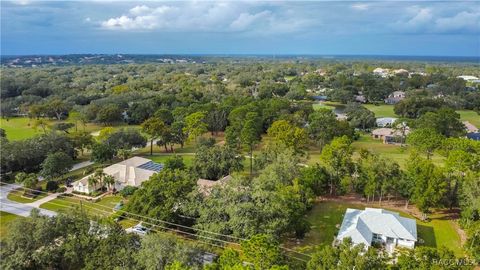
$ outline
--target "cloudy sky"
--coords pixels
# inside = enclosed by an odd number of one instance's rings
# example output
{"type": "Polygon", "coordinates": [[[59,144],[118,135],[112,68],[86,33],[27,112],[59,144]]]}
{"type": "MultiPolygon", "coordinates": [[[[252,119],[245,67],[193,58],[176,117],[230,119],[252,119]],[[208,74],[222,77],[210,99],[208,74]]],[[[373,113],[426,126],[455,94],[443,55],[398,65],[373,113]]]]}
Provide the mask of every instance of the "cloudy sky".
{"type": "Polygon", "coordinates": [[[427,55],[450,56],[480,56],[480,1],[474,1],[297,1],[153,1],[149,2],[101,1],[5,1],[1,0],[1,54],[59,54],[82,53],[235,54],[310,54],[331,55],[335,54],[368,55],[427,55]]]}

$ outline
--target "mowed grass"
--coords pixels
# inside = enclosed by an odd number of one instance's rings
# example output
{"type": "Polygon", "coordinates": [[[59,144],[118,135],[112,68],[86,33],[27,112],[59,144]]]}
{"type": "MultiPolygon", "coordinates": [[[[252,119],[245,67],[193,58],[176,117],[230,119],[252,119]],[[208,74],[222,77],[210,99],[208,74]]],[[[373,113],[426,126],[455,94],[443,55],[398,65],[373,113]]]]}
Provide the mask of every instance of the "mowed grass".
{"type": "MultiPolygon", "coordinates": [[[[35,119],[31,119],[27,117],[14,117],[12,118],[4,119],[0,119],[0,128],[4,129],[7,135],[7,139],[12,140],[21,140],[33,137],[45,133],[41,127],[34,128],[35,119]]],[[[71,129],[73,132],[76,129],[80,131],[85,131],[91,133],[96,133],[107,126],[101,124],[95,123],[88,123],[84,125],[77,120],[76,126],[71,129]]],[[[140,125],[128,125],[122,122],[116,124],[112,126],[115,131],[121,128],[129,128],[140,129],[140,125]]],[[[44,119],[47,123],[46,132],[50,131],[52,126],[56,123],[66,122],[75,123],[73,120],[58,121],[51,119],[44,119]]]]}
{"type": "Polygon", "coordinates": [[[22,203],[32,203],[49,195],[45,193],[41,193],[31,198],[24,196],[26,197],[23,196],[24,192],[23,188],[19,188],[19,189],[12,190],[7,196],[8,199],[15,202],[22,203]]]}
{"type": "Polygon", "coordinates": [[[152,155],[154,156],[146,155],[141,156],[145,158],[146,158],[158,163],[165,163],[166,160],[174,156],[175,155],[181,156],[183,158],[183,162],[184,162],[186,166],[190,166],[194,163],[193,162],[195,156],[191,154],[172,154],[168,155],[152,155]]]}
{"type": "Polygon", "coordinates": [[[468,121],[472,124],[476,126],[478,128],[480,128],[480,116],[477,112],[470,110],[460,110],[456,112],[459,113],[462,121],[468,121]]]}
{"type": "MultiPolygon", "coordinates": [[[[94,203],[94,202],[87,201],[76,197],[64,197],[58,198],[40,205],[40,208],[46,209],[57,212],[61,212],[65,213],[72,210],[73,208],[82,209],[88,216],[93,217],[103,217],[101,218],[115,217],[115,213],[113,211],[114,206],[119,202],[124,200],[121,196],[117,195],[111,195],[103,197],[100,201],[94,203]]],[[[126,218],[119,221],[119,223],[123,228],[127,228],[135,225],[140,222],[134,218],[126,218]]]]}
{"type": "MultiPolygon", "coordinates": [[[[306,248],[310,246],[323,245],[331,245],[342,223],[344,214],[347,208],[364,209],[365,205],[353,203],[349,203],[325,201],[326,202],[317,202],[308,214],[307,219],[311,225],[311,229],[300,243],[292,246],[296,248],[306,248]]],[[[463,255],[460,238],[455,228],[455,221],[449,219],[445,213],[438,212],[429,216],[430,222],[422,222],[416,218],[417,226],[417,232],[418,238],[424,241],[421,245],[431,247],[439,247],[444,246],[452,250],[458,256],[463,255]]],[[[393,209],[389,209],[398,213],[402,216],[416,219],[409,214],[393,209]]],[[[366,207],[380,207],[376,205],[370,205],[366,207]]]]}
{"type": "Polygon", "coordinates": [[[379,105],[369,104],[364,104],[363,106],[373,112],[377,118],[380,117],[398,117],[394,112],[394,105],[383,104],[379,105]]]}
{"type": "Polygon", "coordinates": [[[40,127],[34,130],[33,126],[34,120],[27,118],[21,117],[23,118],[18,118],[0,119],[0,128],[4,129],[9,140],[20,140],[30,138],[43,133],[43,131],[40,127]]]}
{"type": "Polygon", "coordinates": [[[12,222],[17,219],[23,217],[6,212],[0,211],[0,240],[3,240],[5,237],[10,227],[12,222]]]}
{"type": "Polygon", "coordinates": [[[123,201],[121,196],[106,196],[99,201],[94,203],[77,197],[59,197],[43,204],[39,206],[41,208],[57,212],[67,212],[74,208],[81,208],[90,215],[95,216],[101,216],[105,217],[113,213],[113,208],[117,202],[123,201]]]}
{"type": "MultiPolygon", "coordinates": [[[[403,168],[404,168],[412,150],[412,148],[408,146],[404,146],[388,144],[385,144],[380,140],[372,138],[370,134],[362,134],[359,139],[353,142],[352,145],[358,153],[359,149],[365,149],[378,154],[382,156],[390,159],[396,162],[403,168]]],[[[445,158],[435,153],[432,157],[432,160],[435,165],[443,165],[445,158]]]]}

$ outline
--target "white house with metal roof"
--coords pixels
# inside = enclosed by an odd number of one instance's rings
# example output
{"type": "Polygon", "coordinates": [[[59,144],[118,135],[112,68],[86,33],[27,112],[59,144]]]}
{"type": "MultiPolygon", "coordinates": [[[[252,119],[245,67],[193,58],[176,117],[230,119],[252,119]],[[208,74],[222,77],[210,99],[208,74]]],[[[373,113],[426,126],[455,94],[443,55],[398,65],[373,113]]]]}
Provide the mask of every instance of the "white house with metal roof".
{"type": "Polygon", "coordinates": [[[417,234],[416,221],[413,219],[401,217],[399,213],[376,208],[368,208],[361,210],[348,208],[345,213],[343,221],[336,239],[342,242],[344,238],[350,238],[354,244],[364,244],[367,248],[376,242],[386,245],[387,251],[391,252],[396,247],[414,248],[417,238],[417,234]]]}
{"type": "Polygon", "coordinates": [[[390,117],[379,117],[381,118],[376,118],[376,125],[379,127],[392,127],[394,123],[398,118],[390,117]]]}
{"type": "MultiPolygon", "coordinates": [[[[127,186],[140,186],[142,182],[146,181],[154,174],[162,170],[163,169],[163,165],[152,161],[152,160],[141,157],[133,157],[131,158],[104,168],[102,172],[115,178],[115,184],[114,186],[116,190],[120,190],[127,186]]],[[[74,191],[85,193],[91,193],[100,187],[91,187],[88,182],[89,175],[73,183],[73,187],[74,191]]]]}

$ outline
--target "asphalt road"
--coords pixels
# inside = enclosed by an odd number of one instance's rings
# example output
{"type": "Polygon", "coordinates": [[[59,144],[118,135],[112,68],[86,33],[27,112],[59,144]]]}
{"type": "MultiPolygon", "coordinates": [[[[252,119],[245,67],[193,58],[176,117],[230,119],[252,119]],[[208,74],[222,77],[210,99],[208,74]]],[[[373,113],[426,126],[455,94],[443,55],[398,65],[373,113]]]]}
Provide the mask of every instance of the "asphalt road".
{"type": "Polygon", "coordinates": [[[29,216],[32,209],[36,208],[40,210],[40,213],[44,215],[53,216],[57,214],[55,212],[29,205],[11,201],[7,197],[8,193],[12,190],[21,186],[13,184],[9,184],[0,186],[0,211],[6,212],[25,217],[29,216]]]}

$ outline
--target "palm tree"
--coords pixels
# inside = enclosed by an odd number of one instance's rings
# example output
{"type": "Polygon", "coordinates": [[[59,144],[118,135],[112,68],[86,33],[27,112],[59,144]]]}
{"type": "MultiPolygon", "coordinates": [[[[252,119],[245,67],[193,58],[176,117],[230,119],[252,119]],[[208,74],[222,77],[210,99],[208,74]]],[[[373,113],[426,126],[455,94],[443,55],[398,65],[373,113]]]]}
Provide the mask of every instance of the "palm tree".
{"type": "Polygon", "coordinates": [[[87,182],[88,180],[88,185],[92,187],[93,187],[94,191],[96,187],[96,185],[97,185],[99,181],[98,180],[95,176],[96,175],[92,175],[88,177],[87,182]]]}
{"type": "Polygon", "coordinates": [[[112,187],[115,183],[115,178],[113,176],[109,175],[105,175],[103,179],[104,183],[106,184],[109,189],[110,191],[112,187]]]}
{"type": "Polygon", "coordinates": [[[103,188],[105,183],[104,184],[104,179],[106,175],[103,171],[102,169],[97,169],[94,174],[93,176],[97,179],[101,187],[102,188],[103,188]]]}

